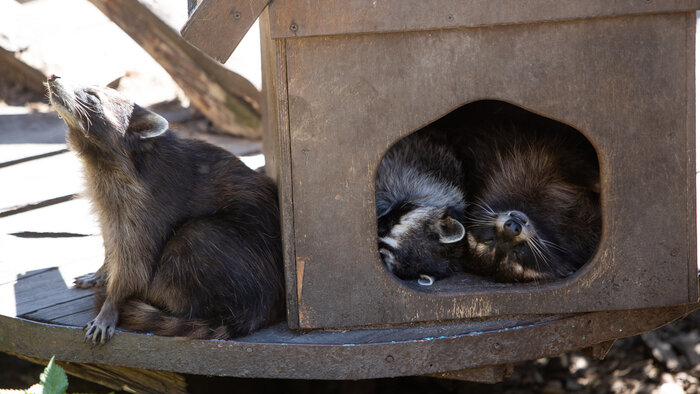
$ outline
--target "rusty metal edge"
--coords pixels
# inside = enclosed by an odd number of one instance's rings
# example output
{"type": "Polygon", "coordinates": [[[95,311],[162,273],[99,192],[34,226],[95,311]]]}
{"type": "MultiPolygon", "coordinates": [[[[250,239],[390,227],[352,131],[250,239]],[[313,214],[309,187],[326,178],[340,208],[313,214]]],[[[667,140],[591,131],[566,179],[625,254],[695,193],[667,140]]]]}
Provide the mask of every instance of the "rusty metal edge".
{"type": "Polygon", "coordinates": [[[362,10],[358,10],[358,1],[338,0],[330,0],[321,5],[303,0],[272,1],[270,5],[271,34],[273,39],[377,33],[384,33],[482,27],[505,25],[555,22],[694,11],[700,8],[700,0],[667,0],[627,2],[619,5],[604,1],[583,5],[579,2],[569,2],[572,6],[554,7],[546,0],[531,0],[525,7],[520,3],[501,0],[500,9],[515,10],[511,12],[494,12],[491,2],[483,1],[443,0],[439,3],[401,0],[386,0],[378,6],[368,4],[362,10]],[[398,14],[396,10],[411,11],[398,14]],[[462,12],[448,12],[454,10],[462,12]]]}
{"type": "Polygon", "coordinates": [[[0,315],[0,351],[16,353],[31,357],[47,359],[54,355],[60,361],[110,365],[185,373],[224,376],[309,379],[359,379],[434,374],[546,357],[593,346],[600,343],[645,332],[659,327],[700,308],[700,302],[673,307],[589,313],[577,315],[543,323],[520,326],[485,332],[467,332],[458,335],[407,340],[397,340],[379,343],[343,343],[343,331],[327,333],[338,338],[336,343],[331,344],[271,342],[209,341],[157,336],[120,331],[107,345],[93,348],[85,343],[82,329],[35,322],[0,315]]]}

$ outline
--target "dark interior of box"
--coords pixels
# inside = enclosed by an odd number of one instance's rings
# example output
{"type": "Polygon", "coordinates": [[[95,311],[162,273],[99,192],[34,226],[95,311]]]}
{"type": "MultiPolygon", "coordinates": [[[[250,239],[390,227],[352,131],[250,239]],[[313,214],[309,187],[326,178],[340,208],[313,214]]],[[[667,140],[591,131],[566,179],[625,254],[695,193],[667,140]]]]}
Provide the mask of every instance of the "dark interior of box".
{"type": "MultiPolygon", "coordinates": [[[[488,129],[495,123],[512,125],[516,130],[523,125],[532,128],[554,128],[556,133],[570,134],[574,138],[582,140],[592,154],[587,156],[591,166],[596,172],[598,199],[600,194],[598,154],[588,138],[574,127],[532,112],[513,104],[497,100],[481,100],[466,104],[458,108],[418,130],[414,133],[430,133],[430,137],[447,146],[457,147],[465,142],[463,137],[475,129],[488,129]]],[[[420,285],[417,279],[402,279],[395,276],[387,269],[387,275],[391,275],[401,283],[412,290],[433,294],[458,294],[466,291],[473,292],[507,291],[511,289],[520,292],[525,291],[529,288],[537,288],[549,283],[565,280],[582,267],[570,272],[564,277],[553,280],[512,281],[499,279],[475,270],[471,270],[467,261],[462,270],[442,279],[437,280],[430,286],[420,285]]],[[[472,187],[473,180],[469,173],[470,165],[465,165],[465,189],[472,187]]],[[[587,265],[595,254],[600,238],[600,228],[598,228],[596,246],[588,256],[584,256],[587,265]]],[[[384,265],[381,256],[376,262],[384,265]]],[[[499,130],[494,127],[494,136],[499,130]]],[[[602,215],[598,204],[598,215],[602,215]]],[[[462,161],[466,157],[457,157],[462,161]]]]}

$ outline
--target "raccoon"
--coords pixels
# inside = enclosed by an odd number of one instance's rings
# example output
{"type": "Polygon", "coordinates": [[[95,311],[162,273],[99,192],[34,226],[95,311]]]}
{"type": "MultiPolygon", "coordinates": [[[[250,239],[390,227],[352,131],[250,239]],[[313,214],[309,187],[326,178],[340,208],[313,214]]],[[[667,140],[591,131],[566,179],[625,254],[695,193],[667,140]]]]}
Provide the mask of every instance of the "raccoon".
{"type": "Polygon", "coordinates": [[[378,226],[378,245],[380,257],[390,272],[402,279],[429,278],[432,285],[432,278],[444,278],[459,270],[464,251],[463,239],[466,232],[462,222],[465,211],[464,197],[459,185],[462,178],[462,165],[453,153],[426,132],[413,134],[399,141],[389,149],[379,165],[375,184],[378,226]]]}
{"type": "Polygon", "coordinates": [[[202,338],[230,338],[240,336],[281,319],[284,311],[284,289],[279,216],[276,187],[269,178],[251,170],[229,152],[201,141],[179,139],[169,129],[168,121],[158,115],[141,107],[109,88],[85,87],[69,88],[52,75],[46,83],[51,104],[68,125],[67,141],[82,161],[87,185],[87,194],[99,219],[105,250],[104,264],[97,272],[76,278],[76,287],[95,287],[105,298],[95,319],[87,324],[86,340],[103,344],[112,337],[118,324],[123,328],[162,335],[202,338]]]}
{"type": "Polygon", "coordinates": [[[521,109],[503,104],[505,107],[485,107],[478,111],[483,117],[480,123],[463,134],[464,139],[459,143],[470,166],[466,182],[471,191],[467,198],[469,205],[466,215],[469,256],[465,264],[466,270],[491,277],[501,282],[544,282],[565,278],[583,266],[592,256],[599,242],[601,231],[600,185],[597,155],[591,144],[576,130],[558,122],[535,115],[521,109]]]}

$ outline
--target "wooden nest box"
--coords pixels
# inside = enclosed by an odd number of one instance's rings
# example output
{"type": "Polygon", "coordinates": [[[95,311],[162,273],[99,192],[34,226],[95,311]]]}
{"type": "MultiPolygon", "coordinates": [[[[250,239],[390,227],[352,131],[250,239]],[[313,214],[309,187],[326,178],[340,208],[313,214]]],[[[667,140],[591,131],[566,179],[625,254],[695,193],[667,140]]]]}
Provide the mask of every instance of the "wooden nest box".
{"type": "Polygon", "coordinates": [[[340,0],[334,1],[274,0],[262,15],[263,80],[267,109],[265,123],[267,170],[278,182],[282,207],[289,322],[290,328],[330,328],[441,321],[514,315],[555,314],[662,307],[697,302],[695,167],[695,33],[697,1],[506,1],[468,1],[340,0]],[[588,264],[568,279],[539,286],[434,286],[428,292],[399,282],[383,266],[378,255],[374,183],[379,162],[393,143],[466,104],[487,99],[503,101],[574,127],[586,136],[598,153],[601,174],[602,235],[597,252],[588,264]]]}

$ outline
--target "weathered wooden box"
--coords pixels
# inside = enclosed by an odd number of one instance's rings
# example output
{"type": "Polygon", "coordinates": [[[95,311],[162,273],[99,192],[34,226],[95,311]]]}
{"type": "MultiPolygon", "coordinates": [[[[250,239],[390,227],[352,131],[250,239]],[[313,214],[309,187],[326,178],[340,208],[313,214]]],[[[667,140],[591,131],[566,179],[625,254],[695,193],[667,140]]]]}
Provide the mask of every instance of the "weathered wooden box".
{"type": "Polygon", "coordinates": [[[278,180],[282,207],[289,324],[292,328],[348,327],[524,314],[544,314],[656,307],[694,302],[698,299],[695,198],[695,10],[700,2],[688,0],[487,1],[473,0],[331,0],[322,2],[289,0],[273,2],[262,16],[264,89],[266,104],[266,152],[268,172],[278,180]],[[377,252],[374,182],[379,161],[391,144],[459,107],[482,98],[501,100],[573,126],[587,137],[597,150],[600,162],[603,233],[598,250],[590,263],[566,280],[549,284],[500,286],[435,286],[425,291],[398,281],[383,267],[377,252]]]}

